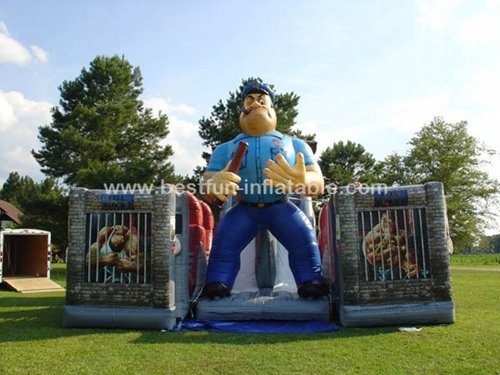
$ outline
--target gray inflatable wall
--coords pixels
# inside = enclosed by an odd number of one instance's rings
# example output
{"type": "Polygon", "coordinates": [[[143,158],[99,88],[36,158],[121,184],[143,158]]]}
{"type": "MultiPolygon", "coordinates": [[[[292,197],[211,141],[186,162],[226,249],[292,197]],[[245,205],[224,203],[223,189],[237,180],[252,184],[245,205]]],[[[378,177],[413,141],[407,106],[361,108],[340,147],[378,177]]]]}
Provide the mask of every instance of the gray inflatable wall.
{"type": "Polygon", "coordinates": [[[101,190],[88,190],[80,188],[71,190],[70,201],[66,300],[63,313],[63,327],[131,328],[136,329],[171,329],[189,313],[191,305],[191,297],[188,292],[189,254],[188,209],[185,194],[172,189],[155,190],[148,194],[109,194],[101,190]]]}
{"type": "Polygon", "coordinates": [[[456,319],[452,293],[449,258],[450,246],[447,224],[446,205],[442,183],[432,182],[427,184],[393,188],[383,187],[345,187],[332,197],[322,213],[326,219],[321,225],[320,233],[328,235],[328,240],[323,243],[324,248],[333,249],[333,316],[345,327],[360,327],[384,325],[453,323],[456,319]]]}

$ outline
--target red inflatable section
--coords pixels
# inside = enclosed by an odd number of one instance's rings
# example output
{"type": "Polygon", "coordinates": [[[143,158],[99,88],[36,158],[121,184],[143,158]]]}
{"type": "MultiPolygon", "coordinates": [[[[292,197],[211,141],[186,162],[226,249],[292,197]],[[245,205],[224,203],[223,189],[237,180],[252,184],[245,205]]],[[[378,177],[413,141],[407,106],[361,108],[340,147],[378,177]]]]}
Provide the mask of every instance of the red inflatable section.
{"type": "Polygon", "coordinates": [[[214,227],[214,221],[212,213],[209,206],[204,202],[198,199],[192,194],[188,192],[184,192],[188,199],[188,212],[189,234],[189,270],[188,283],[189,293],[191,296],[196,287],[197,279],[197,267],[199,260],[200,250],[203,249],[205,256],[208,256],[211,247],[214,227]]]}
{"type": "Polygon", "coordinates": [[[203,226],[205,230],[205,240],[204,244],[205,254],[208,258],[212,245],[215,223],[214,225],[214,218],[210,207],[207,203],[203,201],[199,201],[203,212],[203,226]]]}
{"type": "Polygon", "coordinates": [[[321,258],[323,258],[324,250],[328,244],[329,238],[328,234],[329,232],[328,219],[329,221],[328,214],[328,205],[324,205],[320,211],[318,221],[319,230],[318,233],[318,245],[320,250],[321,258]]]}
{"type": "Polygon", "coordinates": [[[323,264],[327,264],[329,265],[328,269],[329,277],[332,283],[335,278],[335,270],[334,263],[333,254],[336,250],[336,244],[334,238],[332,234],[337,229],[330,227],[332,226],[329,206],[325,204],[320,211],[318,221],[319,228],[318,237],[318,243],[321,255],[321,259],[323,260],[323,264]]]}

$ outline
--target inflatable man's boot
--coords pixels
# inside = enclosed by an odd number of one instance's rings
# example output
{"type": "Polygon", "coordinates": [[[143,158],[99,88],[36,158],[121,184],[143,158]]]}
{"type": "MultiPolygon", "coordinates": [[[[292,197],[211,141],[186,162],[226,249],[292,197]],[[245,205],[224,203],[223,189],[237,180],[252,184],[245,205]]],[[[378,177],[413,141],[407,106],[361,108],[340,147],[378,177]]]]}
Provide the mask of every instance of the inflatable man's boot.
{"type": "Polygon", "coordinates": [[[229,297],[231,293],[230,289],[228,286],[221,282],[213,282],[206,284],[204,288],[203,289],[202,296],[207,297],[211,299],[221,298],[225,297],[229,297]]]}
{"type": "Polygon", "coordinates": [[[297,291],[298,295],[303,298],[310,298],[317,299],[322,297],[326,295],[328,291],[326,285],[323,280],[318,280],[316,281],[307,281],[299,285],[297,291]]]}

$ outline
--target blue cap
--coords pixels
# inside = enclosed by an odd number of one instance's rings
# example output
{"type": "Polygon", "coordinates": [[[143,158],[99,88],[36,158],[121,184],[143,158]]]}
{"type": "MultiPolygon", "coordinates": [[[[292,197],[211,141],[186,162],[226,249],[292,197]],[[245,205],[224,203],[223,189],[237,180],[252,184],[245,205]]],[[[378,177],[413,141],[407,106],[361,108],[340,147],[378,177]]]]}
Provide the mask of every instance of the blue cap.
{"type": "Polygon", "coordinates": [[[268,94],[271,98],[273,105],[274,103],[275,98],[275,94],[274,92],[268,85],[257,80],[255,80],[245,85],[242,93],[241,96],[243,101],[247,95],[253,93],[259,93],[268,94]]]}

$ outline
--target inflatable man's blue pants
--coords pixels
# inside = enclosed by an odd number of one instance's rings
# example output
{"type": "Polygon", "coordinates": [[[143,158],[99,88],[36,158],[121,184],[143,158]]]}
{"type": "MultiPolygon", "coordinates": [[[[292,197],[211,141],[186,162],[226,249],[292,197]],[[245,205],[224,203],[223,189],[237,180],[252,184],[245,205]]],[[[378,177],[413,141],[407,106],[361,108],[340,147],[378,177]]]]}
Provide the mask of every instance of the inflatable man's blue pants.
{"type": "Polygon", "coordinates": [[[256,235],[259,229],[268,229],[289,252],[289,265],[297,285],[310,281],[320,281],[322,277],[321,259],[314,229],[306,215],[294,204],[287,200],[283,203],[273,205],[263,208],[252,206],[241,202],[230,209],[221,220],[217,227],[210,255],[207,273],[207,284],[214,282],[222,282],[231,289],[233,285],[240,268],[240,253],[256,235]]]}

